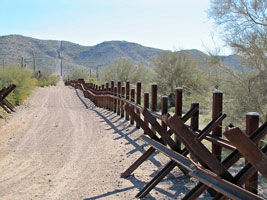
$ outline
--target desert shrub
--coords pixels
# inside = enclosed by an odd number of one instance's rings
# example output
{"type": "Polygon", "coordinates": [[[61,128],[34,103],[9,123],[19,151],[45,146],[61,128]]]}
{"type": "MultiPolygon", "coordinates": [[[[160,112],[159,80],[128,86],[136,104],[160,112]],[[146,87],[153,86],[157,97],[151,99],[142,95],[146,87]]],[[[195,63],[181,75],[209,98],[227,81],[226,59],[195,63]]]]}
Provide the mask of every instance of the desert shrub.
{"type": "Polygon", "coordinates": [[[85,81],[86,82],[98,84],[98,79],[95,77],[89,74],[91,73],[89,72],[78,69],[75,69],[75,70],[71,72],[66,76],[64,76],[63,80],[65,81],[69,80],[73,80],[84,79],[85,81]]]}
{"type": "Polygon", "coordinates": [[[90,74],[89,73],[82,70],[76,69],[68,74],[68,79],[71,80],[75,80],[82,79],[86,80],[89,76],[90,78],[90,74]]]}
{"type": "Polygon", "coordinates": [[[46,70],[42,71],[38,71],[37,73],[33,73],[30,71],[24,68],[22,68],[17,65],[13,65],[9,64],[11,65],[6,65],[5,68],[0,68],[0,90],[4,87],[6,87],[11,84],[15,84],[17,86],[15,90],[10,94],[9,94],[7,98],[12,104],[17,105],[21,105],[26,98],[30,95],[33,89],[37,86],[43,87],[52,85],[56,85],[59,80],[59,77],[46,70]]]}
{"type": "Polygon", "coordinates": [[[7,98],[11,103],[15,105],[19,105],[30,95],[32,90],[37,86],[38,82],[35,78],[32,77],[32,72],[28,70],[24,69],[21,68],[15,65],[10,65],[0,69],[0,88],[6,87],[11,84],[15,84],[17,86],[15,90],[10,94],[9,94],[7,98]]]}
{"type": "Polygon", "coordinates": [[[43,87],[53,85],[55,86],[59,80],[59,77],[56,75],[51,73],[50,71],[46,70],[41,70],[43,71],[39,71],[33,74],[33,77],[37,79],[38,81],[38,85],[39,87],[43,87]]]}

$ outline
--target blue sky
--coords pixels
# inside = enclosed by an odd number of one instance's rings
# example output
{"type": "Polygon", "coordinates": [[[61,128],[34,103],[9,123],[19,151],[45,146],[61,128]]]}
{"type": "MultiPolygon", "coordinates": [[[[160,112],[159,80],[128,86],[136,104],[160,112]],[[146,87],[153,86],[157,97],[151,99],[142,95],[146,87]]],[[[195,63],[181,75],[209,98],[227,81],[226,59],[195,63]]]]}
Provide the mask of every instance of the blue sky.
{"type": "MultiPolygon", "coordinates": [[[[0,25],[0,35],[19,34],[36,38],[43,39],[65,40],[88,46],[111,40],[124,40],[141,44],[145,46],[171,50],[188,49],[198,49],[204,51],[208,48],[213,49],[213,40],[217,43],[215,44],[223,47],[223,43],[219,38],[218,34],[213,26],[212,21],[208,20],[206,12],[209,6],[209,0],[123,0],[23,0],[1,0],[0,25]],[[211,34],[215,35],[212,41],[211,34]]],[[[230,54],[229,50],[225,49],[220,54],[230,54]]]]}

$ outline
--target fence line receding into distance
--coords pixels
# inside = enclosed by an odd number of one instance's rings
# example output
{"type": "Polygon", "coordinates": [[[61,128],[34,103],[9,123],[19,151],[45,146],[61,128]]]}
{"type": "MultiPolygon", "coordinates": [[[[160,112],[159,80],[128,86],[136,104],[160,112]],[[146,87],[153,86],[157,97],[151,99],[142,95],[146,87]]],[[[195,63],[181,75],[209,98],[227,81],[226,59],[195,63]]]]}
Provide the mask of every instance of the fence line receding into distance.
{"type": "Polygon", "coordinates": [[[267,144],[259,148],[259,143],[265,136],[267,132],[267,122],[263,123],[259,128],[259,117],[258,113],[247,113],[246,118],[245,134],[241,129],[230,124],[223,131],[222,126],[222,122],[226,117],[222,110],[223,98],[223,93],[219,91],[213,92],[212,119],[201,131],[199,127],[199,103],[193,102],[188,112],[182,115],[182,106],[183,88],[175,88],[175,112],[172,117],[168,112],[168,97],[164,96],[161,99],[161,114],[156,112],[157,106],[157,84],[152,84],[151,101],[149,101],[150,94],[146,92],[143,97],[143,108],[141,105],[141,82],[137,82],[136,89],[130,87],[130,82],[128,81],[124,84],[120,81],[115,85],[113,80],[105,85],[99,86],[92,83],[85,83],[83,79],[75,81],[66,81],[65,85],[73,87],[82,91],[85,97],[90,99],[95,105],[116,113],[127,120],[132,124],[136,123],[136,127],[144,129],[144,134],[139,137],[151,147],[122,173],[120,177],[127,177],[155,152],[159,151],[171,159],[135,197],[143,198],[165,177],[177,166],[183,173],[195,178],[200,182],[186,194],[183,199],[197,199],[203,192],[207,191],[215,199],[252,199],[250,200],[264,199],[257,194],[258,180],[258,174],[267,180],[267,144]],[[229,168],[233,166],[242,156],[246,161],[243,168],[233,175],[230,172],[229,168]],[[212,147],[211,152],[202,142],[204,139],[211,142],[212,147]],[[232,152],[223,159],[222,156],[222,147],[232,152]],[[190,119],[190,125],[185,124],[190,119]],[[226,138],[222,137],[223,134],[226,138]]]}

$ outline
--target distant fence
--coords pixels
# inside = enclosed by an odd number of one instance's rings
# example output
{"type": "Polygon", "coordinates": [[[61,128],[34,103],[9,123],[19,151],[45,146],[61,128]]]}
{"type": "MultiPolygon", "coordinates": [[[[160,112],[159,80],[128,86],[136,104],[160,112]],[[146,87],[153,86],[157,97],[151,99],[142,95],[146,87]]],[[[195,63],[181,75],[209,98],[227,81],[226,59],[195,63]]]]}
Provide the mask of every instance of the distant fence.
{"type": "Polygon", "coordinates": [[[127,177],[156,151],[160,151],[172,160],[135,196],[143,199],[164,177],[168,175],[174,167],[178,166],[183,173],[195,178],[200,182],[182,199],[197,199],[201,194],[207,190],[214,199],[223,199],[227,198],[234,199],[264,199],[257,194],[258,180],[258,171],[267,180],[267,144],[260,148],[258,144],[265,136],[267,132],[267,122],[263,123],[259,128],[259,117],[258,113],[247,113],[245,133],[239,128],[229,124],[223,133],[222,126],[222,122],[226,117],[222,110],[223,98],[223,93],[219,91],[213,92],[212,113],[212,119],[201,131],[199,128],[199,104],[195,102],[191,104],[191,109],[182,116],[182,110],[183,88],[175,88],[175,112],[172,117],[168,112],[168,97],[164,96],[161,99],[161,114],[156,112],[157,100],[157,85],[153,83],[151,91],[151,101],[149,101],[149,93],[144,93],[143,100],[143,108],[141,105],[141,82],[136,83],[136,90],[130,87],[130,81],[126,82],[124,87],[120,81],[115,85],[114,81],[100,86],[90,83],[86,83],[81,78],[77,81],[69,81],[65,82],[65,86],[71,86],[82,91],[85,97],[90,99],[96,106],[104,108],[119,115],[127,120],[132,124],[136,123],[136,127],[144,129],[144,133],[140,138],[151,147],[127,169],[122,173],[121,177],[127,177]],[[232,175],[229,170],[242,156],[247,160],[244,166],[238,173],[232,175]],[[232,151],[226,158],[222,159],[222,147],[232,151]],[[212,146],[211,152],[202,142],[203,139],[211,142],[212,146]],[[185,124],[190,119],[190,125],[185,124]],[[222,133],[226,138],[222,138],[222,133]]]}
{"type": "MultiPolygon", "coordinates": [[[[6,98],[16,87],[16,85],[12,84],[7,87],[8,88],[4,87],[1,91],[0,89],[0,106],[8,113],[15,112],[15,108],[6,98]]],[[[1,114],[0,117],[2,118],[1,114]]]]}

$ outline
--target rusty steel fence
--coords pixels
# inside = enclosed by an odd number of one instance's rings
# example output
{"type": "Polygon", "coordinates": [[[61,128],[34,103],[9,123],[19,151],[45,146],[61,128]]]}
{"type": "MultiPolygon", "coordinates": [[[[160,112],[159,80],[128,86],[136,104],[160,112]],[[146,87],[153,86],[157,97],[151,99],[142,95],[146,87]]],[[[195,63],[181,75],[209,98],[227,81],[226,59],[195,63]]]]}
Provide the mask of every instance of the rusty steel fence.
{"type": "MultiPolygon", "coordinates": [[[[16,87],[16,85],[12,84],[7,87],[7,88],[5,87],[0,90],[0,105],[3,109],[4,111],[8,113],[15,112],[15,108],[6,98],[16,87]]],[[[2,118],[1,114],[0,117],[1,118],[2,118]]]]}
{"type": "Polygon", "coordinates": [[[128,120],[138,128],[142,128],[144,132],[139,138],[150,146],[132,165],[121,174],[123,178],[128,177],[146,160],[155,152],[159,151],[171,159],[144,187],[135,197],[141,198],[145,197],[153,188],[177,166],[181,172],[198,180],[198,184],[185,195],[182,199],[197,199],[203,192],[207,191],[215,199],[249,199],[254,200],[265,199],[257,194],[258,180],[259,175],[267,180],[267,145],[265,144],[260,147],[258,144],[265,136],[267,132],[267,121],[259,127],[259,117],[258,113],[247,113],[245,132],[241,129],[230,124],[223,131],[222,126],[222,121],[227,117],[222,108],[223,102],[223,93],[219,91],[213,92],[212,113],[212,120],[202,129],[199,128],[199,104],[195,102],[191,104],[191,108],[183,115],[182,110],[183,88],[175,88],[175,113],[171,116],[168,112],[168,97],[165,96],[161,97],[161,113],[157,113],[157,85],[153,84],[151,88],[151,98],[149,93],[145,92],[143,96],[143,106],[141,106],[141,82],[138,81],[135,88],[130,88],[130,82],[123,83],[118,80],[117,84],[113,81],[104,85],[99,86],[92,83],[85,83],[83,79],[75,81],[66,81],[64,85],[73,87],[82,91],[85,97],[90,99],[96,106],[104,108],[128,120]],[[241,159],[239,158],[245,158],[246,161],[243,167],[233,175],[229,169],[241,159]],[[231,153],[224,158],[222,156],[222,148],[228,149],[231,153]],[[204,139],[212,144],[210,151],[203,143],[204,139]]]}

